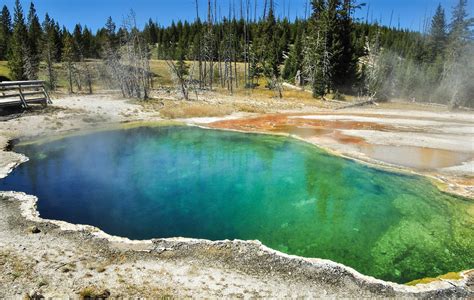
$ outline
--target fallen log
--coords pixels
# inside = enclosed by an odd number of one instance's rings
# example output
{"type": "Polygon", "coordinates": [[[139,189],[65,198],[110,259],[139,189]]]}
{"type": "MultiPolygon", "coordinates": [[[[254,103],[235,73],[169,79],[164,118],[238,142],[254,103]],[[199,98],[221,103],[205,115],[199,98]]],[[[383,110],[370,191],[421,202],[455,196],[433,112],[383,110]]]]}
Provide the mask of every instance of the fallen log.
{"type": "Polygon", "coordinates": [[[378,106],[379,104],[374,101],[376,100],[371,99],[369,100],[363,101],[355,103],[354,103],[340,107],[334,109],[337,110],[339,110],[356,107],[359,107],[367,105],[373,105],[378,106]]]}

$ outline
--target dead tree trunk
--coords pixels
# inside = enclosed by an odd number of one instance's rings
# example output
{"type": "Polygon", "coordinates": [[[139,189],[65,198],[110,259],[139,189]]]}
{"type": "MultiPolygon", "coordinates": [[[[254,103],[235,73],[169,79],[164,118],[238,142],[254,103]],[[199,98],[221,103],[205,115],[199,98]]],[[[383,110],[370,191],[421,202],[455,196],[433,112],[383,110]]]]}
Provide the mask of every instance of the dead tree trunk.
{"type": "Polygon", "coordinates": [[[124,21],[122,26],[124,34],[121,37],[121,45],[118,47],[112,47],[111,43],[108,43],[105,60],[106,69],[115,83],[120,89],[124,97],[147,99],[149,96],[149,91],[151,84],[151,75],[149,63],[149,51],[138,30],[136,24],[135,15],[132,11],[124,21]]]}
{"type": "Polygon", "coordinates": [[[173,77],[176,79],[177,83],[178,86],[182,95],[185,100],[189,100],[189,91],[186,76],[186,72],[183,70],[185,70],[183,66],[179,66],[172,60],[167,58],[166,62],[171,72],[173,77]]]}
{"type": "Polygon", "coordinates": [[[71,93],[71,95],[74,91],[73,90],[73,66],[72,62],[68,62],[67,65],[68,79],[69,89],[69,93],[71,93]]]}

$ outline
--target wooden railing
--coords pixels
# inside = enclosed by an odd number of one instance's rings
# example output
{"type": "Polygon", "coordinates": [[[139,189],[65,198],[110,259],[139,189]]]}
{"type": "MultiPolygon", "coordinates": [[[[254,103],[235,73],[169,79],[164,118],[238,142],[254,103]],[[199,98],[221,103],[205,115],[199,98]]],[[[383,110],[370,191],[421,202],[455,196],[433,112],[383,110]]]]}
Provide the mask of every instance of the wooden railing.
{"type": "Polygon", "coordinates": [[[0,82],[0,107],[13,106],[21,106],[25,108],[28,108],[30,104],[41,104],[45,106],[52,103],[48,93],[47,92],[44,85],[44,81],[37,80],[33,81],[8,81],[0,82]]]}

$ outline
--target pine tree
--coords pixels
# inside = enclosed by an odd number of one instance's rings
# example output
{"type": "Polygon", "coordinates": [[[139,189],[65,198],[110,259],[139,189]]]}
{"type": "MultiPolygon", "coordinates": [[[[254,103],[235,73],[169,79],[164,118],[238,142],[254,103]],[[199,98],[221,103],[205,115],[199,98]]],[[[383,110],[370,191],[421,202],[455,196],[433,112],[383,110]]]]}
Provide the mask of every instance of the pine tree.
{"type": "Polygon", "coordinates": [[[331,80],[332,68],[333,67],[331,63],[333,54],[331,53],[332,37],[331,31],[332,15],[335,11],[335,7],[331,7],[334,3],[329,3],[324,0],[312,0],[312,6],[313,12],[309,24],[309,31],[304,52],[304,66],[306,78],[312,83],[313,97],[323,97],[329,91],[332,84],[331,80]]]}
{"type": "MultiPolygon", "coordinates": [[[[284,66],[282,77],[287,80],[294,81],[297,73],[302,71],[302,62],[303,46],[301,36],[297,35],[294,45],[292,45],[284,66]]],[[[298,86],[302,83],[300,79],[300,82],[295,82],[298,86]]]]}
{"type": "Polygon", "coordinates": [[[26,77],[30,80],[37,79],[40,63],[40,55],[41,51],[40,46],[40,41],[42,33],[41,26],[38,19],[35,8],[33,3],[31,2],[29,11],[28,16],[28,33],[27,54],[25,58],[25,69],[26,77]]]}
{"type": "Polygon", "coordinates": [[[12,32],[12,26],[10,13],[6,5],[4,5],[1,12],[0,17],[0,60],[5,60],[7,57],[8,49],[12,32]]]}
{"type": "Polygon", "coordinates": [[[273,1],[271,0],[267,18],[263,26],[263,43],[262,47],[263,55],[263,61],[264,73],[267,78],[271,78],[279,75],[278,51],[278,47],[277,42],[275,38],[275,34],[277,29],[276,21],[274,13],[273,1]]]}
{"type": "Polygon", "coordinates": [[[150,44],[154,45],[158,42],[157,25],[151,20],[153,19],[149,19],[148,23],[146,23],[143,32],[144,36],[147,43],[150,44]]]}
{"type": "Polygon", "coordinates": [[[95,57],[94,50],[94,38],[92,34],[92,33],[87,26],[85,26],[83,31],[82,38],[82,50],[83,56],[86,58],[91,58],[95,57]]]}
{"type": "Polygon", "coordinates": [[[81,56],[83,56],[84,43],[83,40],[83,32],[82,27],[80,24],[76,24],[73,31],[73,35],[74,55],[74,61],[79,61],[81,60],[81,56]]]}
{"type": "Polygon", "coordinates": [[[472,41],[473,37],[473,32],[471,29],[474,23],[474,19],[468,18],[467,7],[467,0],[459,0],[458,4],[454,8],[453,12],[452,19],[450,26],[448,50],[448,59],[455,60],[462,54],[465,48],[469,41],[472,41]]]}
{"type": "Polygon", "coordinates": [[[306,69],[310,70],[311,74],[307,74],[313,85],[313,92],[314,96],[323,96],[332,90],[333,91],[339,88],[350,90],[353,84],[356,80],[357,68],[357,58],[352,34],[354,27],[352,16],[353,10],[357,8],[354,4],[355,0],[312,0],[312,14],[309,24],[309,42],[306,46],[305,54],[313,58],[304,60],[310,64],[306,69]]]}
{"type": "Polygon", "coordinates": [[[105,29],[106,40],[107,48],[109,48],[114,51],[118,48],[119,44],[119,35],[117,35],[116,29],[116,25],[113,21],[111,17],[109,16],[106,22],[105,29]]]}
{"type": "Polygon", "coordinates": [[[278,81],[280,77],[280,63],[279,42],[280,31],[278,27],[274,12],[274,5],[273,0],[270,0],[269,7],[263,26],[261,48],[261,61],[263,73],[267,80],[269,89],[278,89],[280,98],[282,97],[281,90],[278,81]]]}
{"type": "Polygon", "coordinates": [[[332,61],[334,71],[333,72],[333,80],[335,87],[347,91],[351,91],[351,85],[356,81],[357,67],[357,60],[355,53],[354,41],[352,39],[352,33],[354,30],[352,14],[356,7],[354,4],[355,0],[345,0],[332,4],[336,6],[335,19],[336,17],[336,25],[331,52],[333,54],[332,61]]]}
{"type": "Polygon", "coordinates": [[[254,42],[250,43],[248,51],[249,53],[249,65],[248,76],[250,80],[250,87],[253,88],[257,86],[258,86],[258,80],[263,72],[260,63],[260,55],[258,40],[254,40],[254,42]]]}
{"type": "Polygon", "coordinates": [[[68,89],[70,93],[73,93],[73,87],[74,65],[74,42],[73,38],[70,34],[69,32],[65,31],[63,35],[64,35],[62,55],[62,61],[65,65],[68,76],[68,89]]]}
{"type": "Polygon", "coordinates": [[[178,85],[185,100],[189,99],[188,83],[189,67],[185,61],[185,53],[184,44],[180,41],[177,46],[177,62],[175,63],[171,60],[167,60],[167,63],[176,79],[178,85]]]}
{"type": "Polygon", "coordinates": [[[23,80],[27,79],[25,72],[24,62],[27,55],[28,44],[28,34],[26,26],[22,7],[19,0],[15,1],[14,15],[13,32],[10,44],[8,58],[8,65],[10,70],[11,80],[23,80]]]}
{"type": "Polygon", "coordinates": [[[178,43],[177,52],[177,57],[178,57],[176,65],[177,66],[177,70],[179,74],[180,77],[184,77],[188,75],[189,75],[189,66],[186,64],[185,59],[186,59],[185,54],[186,52],[184,47],[185,47],[183,42],[179,42],[181,43],[178,43]]]}
{"type": "Polygon", "coordinates": [[[328,36],[324,34],[324,31],[319,31],[316,40],[316,45],[315,49],[316,57],[316,63],[313,75],[312,89],[313,91],[313,97],[323,97],[330,91],[332,84],[332,73],[333,69],[332,62],[332,54],[330,51],[330,45],[328,41],[328,36]]]}
{"type": "Polygon", "coordinates": [[[445,16],[445,12],[441,5],[438,5],[434,16],[432,20],[430,29],[429,34],[428,43],[427,47],[429,52],[429,58],[431,62],[437,59],[437,57],[443,55],[446,47],[447,37],[447,26],[445,16]]]}
{"type": "Polygon", "coordinates": [[[57,48],[58,46],[56,42],[55,24],[53,20],[46,13],[45,18],[43,25],[43,35],[42,39],[43,49],[43,56],[46,63],[47,74],[48,80],[49,89],[53,90],[56,88],[57,80],[57,75],[54,69],[54,65],[55,58],[57,54],[57,48]]]}
{"type": "MultiPolygon", "coordinates": [[[[458,4],[454,7],[449,35],[448,37],[449,41],[446,52],[446,59],[443,74],[443,83],[450,91],[450,105],[452,108],[456,108],[467,100],[463,98],[464,87],[467,85],[465,76],[459,76],[460,72],[465,70],[465,66],[473,57],[466,58],[466,53],[471,54],[474,46],[472,46],[473,40],[473,32],[471,29],[474,23],[474,19],[468,18],[467,7],[467,0],[459,0],[458,4]]],[[[472,81],[472,77],[468,80],[472,81]]]]}

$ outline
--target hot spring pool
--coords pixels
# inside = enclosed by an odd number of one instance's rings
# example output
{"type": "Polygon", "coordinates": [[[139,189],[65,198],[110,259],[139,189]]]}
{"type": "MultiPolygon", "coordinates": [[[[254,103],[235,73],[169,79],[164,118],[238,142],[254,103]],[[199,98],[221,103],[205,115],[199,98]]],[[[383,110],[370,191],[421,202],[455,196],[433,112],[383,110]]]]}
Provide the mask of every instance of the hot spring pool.
{"type": "Polygon", "coordinates": [[[145,127],[93,133],[67,137],[49,142],[17,145],[14,150],[30,157],[30,161],[21,165],[0,183],[0,190],[20,191],[39,196],[38,209],[42,217],[96,226],[110,234],[135,239],[185,237],[215,240],[228,239],[258,240],[276,250],[295,255],[329,259],[352,267],[364,274],[401,283],[474,267],[474,206],[472,201],[444,194],[424,178],[382,171],[331,155],[309,144],[284,137],[217,131],[181,126],[167,127],[145,127]]]}

